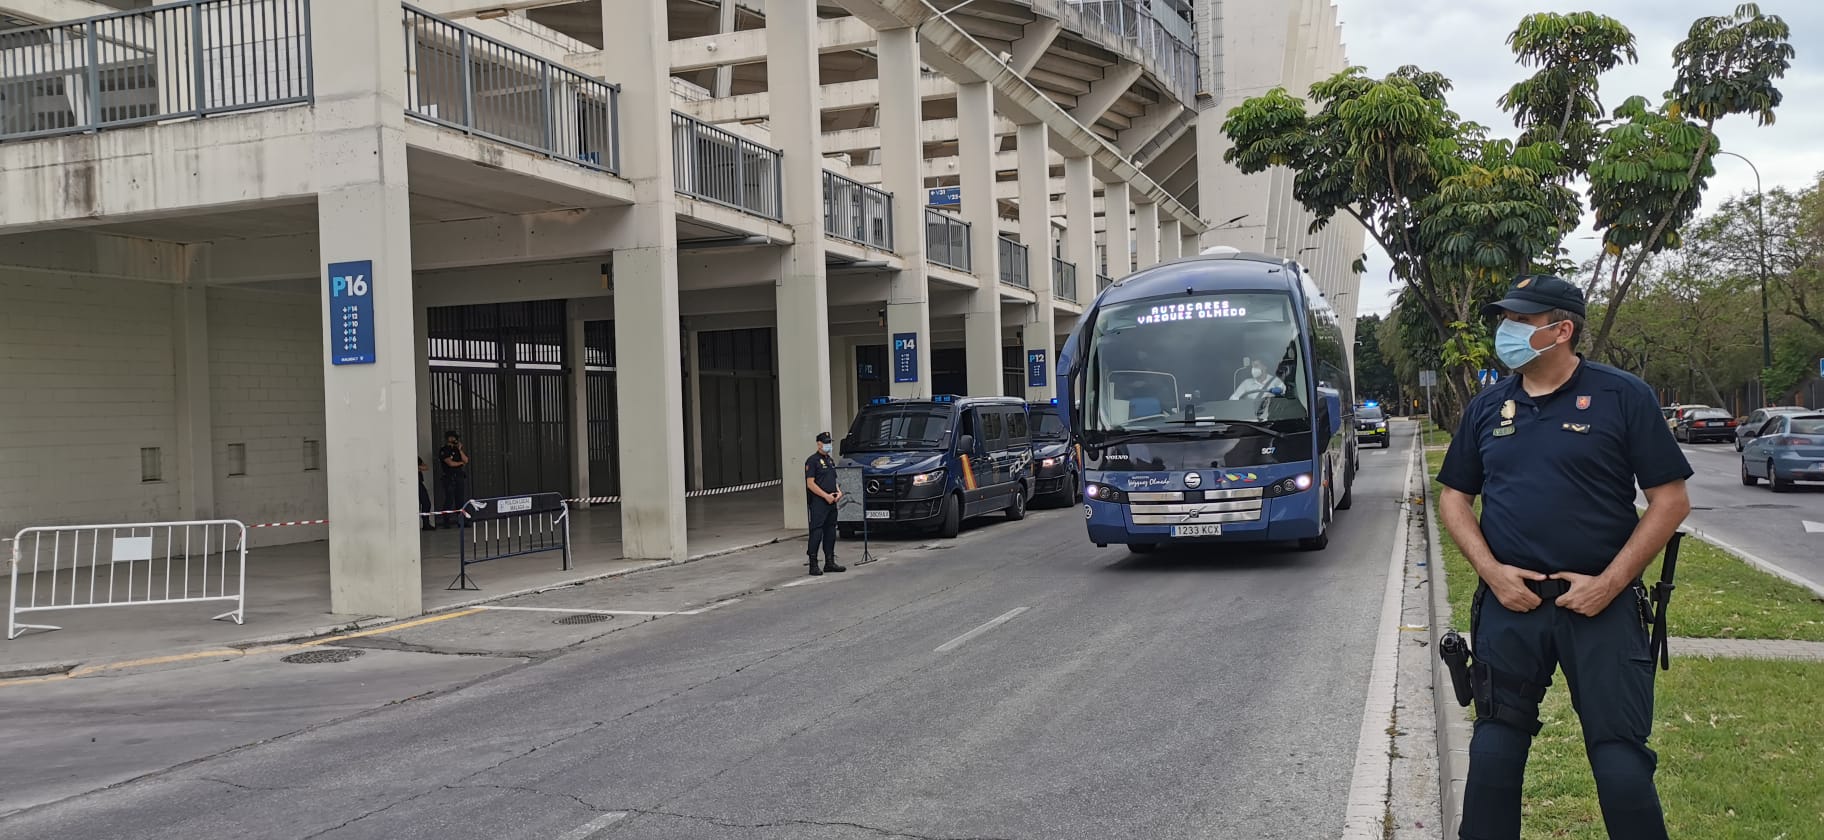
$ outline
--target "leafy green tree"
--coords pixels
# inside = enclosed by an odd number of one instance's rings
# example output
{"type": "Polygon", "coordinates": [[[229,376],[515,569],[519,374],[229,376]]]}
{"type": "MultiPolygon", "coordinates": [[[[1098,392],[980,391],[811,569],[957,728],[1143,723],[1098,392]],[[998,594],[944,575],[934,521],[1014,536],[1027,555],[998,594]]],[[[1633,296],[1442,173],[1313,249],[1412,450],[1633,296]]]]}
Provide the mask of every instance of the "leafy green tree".
{"type": "Polygon", "coordinates": [[[1396,399],[1400,395],[1399,379],[1392,364],[1383,353],[1379,333],[1383,319],[1378,315],[1364,315],[1357,318],[1355,355],[1355,387],[1358,398],[1388,401],[1396,399]]]}
{"type": "Polygon", "coordinates": [[[1596,354],[1605,350],[1616,317],[1650,256],[1680,243],[1680,228],[1694,216],[1719,145],[1713,129],[1719,120],[1733,115],[1753,115],[1761,126],[1771,124],[1783,96],[1774,82],[1784,77],[1794,55],[1788,25],[1778,16],[1766,15],[1754,3],[1744,3],[1731,15],[1698,18],[1673,52],[1676,79],[1665,104],[1655,109],[1642,97],[1633,97],[1616,110],[1616,119],[1624,121],[1609,129],[1590,169],[1591,202],[1596,212],[1596,228],[1604,233],[1604,253],[1620,262],[1633,250],[1626,269],[1615,272],[1604,296],[1607,306],[1591,347],[1596,354]]]}

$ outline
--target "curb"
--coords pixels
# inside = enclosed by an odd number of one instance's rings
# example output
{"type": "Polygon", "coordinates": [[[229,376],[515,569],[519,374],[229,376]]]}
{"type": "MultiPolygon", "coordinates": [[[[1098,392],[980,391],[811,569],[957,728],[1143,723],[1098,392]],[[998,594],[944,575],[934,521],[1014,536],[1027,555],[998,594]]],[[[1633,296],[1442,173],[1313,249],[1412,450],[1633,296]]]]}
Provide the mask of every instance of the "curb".
{"type": "MultiPolygon", "coordinates": [[[[789,537],[776,538],[704,553],[680,559],[660,560],[611,571],[479,598],[425,610],[417,616],[402,618],[370,616],[350,620],[223,643],[215,648],[244,652],[264,647],[305,641],[341,633],[371,629],[465,609],[512,598],[536,594],[700,561],[765,547],[787,541],[789,537]]],[[[80,668],[104,668],[124,662],[135,662],[143,656],[102,662],[72,661],[24,664],[0,669],[0,681],[67,674],[80,668]]],[[[210,650],[200,646],[197,652],[210,650]]]]}
{"type": "MultiPolygon", "coordinates": [[[[1456,704],[1454,689],[1447,669],[1438,656],[1432,655],[1431,660],[1434,707],[1436,717],[1440,791],[1444,837],[1456,837],[1461,819],[1463,794],[1469,762],[1468,749],[1473,727],[1456,704]]],[[[1432,478],[1427,466],[1423,476],[1428,576],[1430,588],[1430,622],[1433,632],[1433,651],[1437,641],[1450,627],[1452,611],[1449,601],[1447,574],[1441,552],[1441,537],[1436,515],[1436,500],[1431,491],[1432,478]]]]}

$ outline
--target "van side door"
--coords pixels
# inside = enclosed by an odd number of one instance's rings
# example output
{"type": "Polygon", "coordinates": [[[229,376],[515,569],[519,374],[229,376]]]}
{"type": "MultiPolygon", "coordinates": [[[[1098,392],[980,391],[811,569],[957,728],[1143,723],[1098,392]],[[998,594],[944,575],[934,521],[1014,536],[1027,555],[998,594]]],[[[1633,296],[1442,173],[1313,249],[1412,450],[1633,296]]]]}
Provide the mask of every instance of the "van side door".
{"type": "Polygon", "coordinates": [[[1025,492],[1029,498],[1033,488],[1032,472],[1034,465],[1031,432],[1031,417],[1027,406],[1009,407],[1006,420],[1007,436],[1007,452],[1010,493],[1025,492]]]}
{"type": "Polygon", "coordinates": [[[983,406],[973,410],[976,416],[977,440],[976,452],[971,454],[972,467],[977,489],[966,497],[970,502],[970,515],[977,515],[999,509],[1005,494],[1002,488],[1004,481],[1000,453],[1004,445],[1004,415],[998,406],[983,406]]]}

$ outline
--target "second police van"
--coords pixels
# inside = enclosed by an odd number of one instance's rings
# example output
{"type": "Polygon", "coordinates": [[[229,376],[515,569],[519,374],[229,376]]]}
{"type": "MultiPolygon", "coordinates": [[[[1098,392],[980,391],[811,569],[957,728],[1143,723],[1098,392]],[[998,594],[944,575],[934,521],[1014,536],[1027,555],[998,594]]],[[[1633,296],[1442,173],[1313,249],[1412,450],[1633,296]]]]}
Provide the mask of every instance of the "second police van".
{"type": "MultiPolygon", "coordinates": [[[[1032,422],[1025,402],[1017,398],[938,396],[927,399],[875,398],[859,412],[841,443],[841,457],[864,469],[866,517],[870,526],[935,532],[951,538],[957,535],[964,519],[1003,511],[1009,520],[1022,519],[1035,490],[1032,422]]],[[[844,536],[853,534],[854,525],[843,524],[844,536]]]]}

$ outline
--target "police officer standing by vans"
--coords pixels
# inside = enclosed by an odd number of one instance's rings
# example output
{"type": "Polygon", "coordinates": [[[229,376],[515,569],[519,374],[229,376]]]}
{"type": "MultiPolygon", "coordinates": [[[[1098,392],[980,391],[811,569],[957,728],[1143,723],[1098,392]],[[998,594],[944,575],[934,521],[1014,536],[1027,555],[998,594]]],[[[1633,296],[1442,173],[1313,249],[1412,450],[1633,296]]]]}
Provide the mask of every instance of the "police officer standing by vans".
{"type": "Polygon", "coordinates": [[[805,463],[805,482],[807,497],[809,528],[807,552],[810,576],[821,575],[825,571],[843,573],[847,568],[837,564],[835,557],[835,546],[838,528],[837,506],[842,494],[837,482],[836,463],[832,454],[832,436],[827,432],[821,432],[816,436],[817,450],[805,463]],[[820,544],[824,555],[823,570],[819,568],[818,555],[820,544]]]}
{"type": "Polygon", "coordinates": [[[1479,577],[1471,611],[1472,680],[1478,706],[1459,837],[1463,840],[1519,840],[1523,775],[1544,695],[1559,666],[1578,713],[1608,835],[1617,840],[1662,840],[1668,836],[1654,781],[1657,756],[1647,745],[1653,714],[1654,664],[1649,652],[1648,595],[1638,579],[1690,511],[1685,482],[1693,472],[1665,424],[1653,391],[1634,375],[1583,359],[1573,351],[1584,328],[1585,300],[1578,286],[1553,276],[1523,277],[1483,314],[1501,317],[1494,344],[1501,362],[1518,373],[1483,390],[1468,405],[1439,474],[1441,518],[1479,577]],[[1634,506],[1637,483],[1649,502],[1644,516],[1634,506]],[[1479,522],[1471,504],[1478,494],[1484,502],[1479,522]]]}

